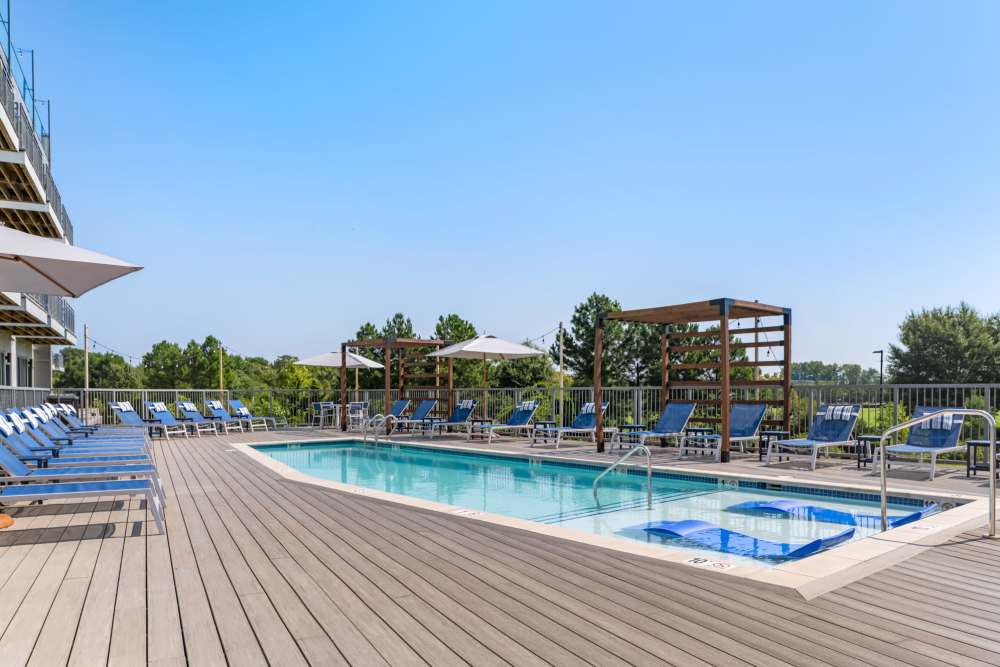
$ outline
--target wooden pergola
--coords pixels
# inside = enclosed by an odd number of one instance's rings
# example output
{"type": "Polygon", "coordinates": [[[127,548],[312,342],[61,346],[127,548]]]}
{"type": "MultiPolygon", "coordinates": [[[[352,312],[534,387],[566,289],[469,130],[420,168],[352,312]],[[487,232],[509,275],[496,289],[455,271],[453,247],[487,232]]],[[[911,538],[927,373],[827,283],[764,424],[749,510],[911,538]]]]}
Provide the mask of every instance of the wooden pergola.
{"type": "MultiPolygon", "coordinates": [[[[437,339],[390,338],[347,341],[341,344],[340,394],[342,430],[347,428],[347,348],[384,349],[385,399],[385,411],[389,409],[392,384],[393,351],[422,348],[438,349],[445,345],[445,341],[437,339]]],[[[426,390],[435,392],[435,399],[441,388],[441,359],[436,359],[434,363],[434,373],[406,374],[404,364],[401,358],[398,374],[398,388],[402,398],[407,390],[426,390]],[[434,385],[415,386],[406,382],[407,379],[434,380],[434,385]]],[[[453,359],[447,359],[447,412],[451,413],[453,392],[453,359]]]]}
{"type": "MultiPolygon", "coordinates": [[[[731,392],[733,388],[751,388],[758,392],[762,388],[781,388],[781,400],[765,401],[770,405],[781,404],[782,420],[765,420],[765,424],[781,424],[786,431],[790,426],[791,358],[792,323],[790,309],[751,301],[723,298],[670,306],[606,313],[599,316],[595,333],[594,380],[594,406],[601,406],[602,379],[601,375],[604,327],[607,320],[659,325],[662,374],[660,409],[664,409],[670,398],[670,389],[685,388],[719,391],[718,399],[697,399],[696,403],[718,405],[720,414],[717,418],[698,417],[699,422],[718,422],[721,436],[721,461],[729,461],[731,392]],[[733,382],[729,374],[733,367],[769,367],[782,366],[782,379],[755,379],[733,382]],[[732,361],[731,354],[732,349],[775,348],[783,348],[783,360],[732,361]],[[671,364],[670,353],[696,351],[717,352],[718,360],[703,363],[671,364]],[[717,379],[671,382],[671,370],[709,370],[718,370],[717,379]],[[670,325],[716,323],[719,329],[676,332],[668,331],[670,325]],[[731,321],[753,317],[754,327],[731,329],[731,321]],[[730,341],[732,334],[754,334],[754,341],[730,341]],[[763,326],[759,321],[765,318],[781,318],[781,324],[763,326]],[[766,333],[781,334],[780,340],[766,340],[766,333]],[[759,339],[759,334],[765,334],[765,341],[759,339]]],[[[603,415],[601,409],[596,409],[597,452],[604,452],[603,415]]],[[[757,399],[748,402],[763,402],[757,399]]]]}

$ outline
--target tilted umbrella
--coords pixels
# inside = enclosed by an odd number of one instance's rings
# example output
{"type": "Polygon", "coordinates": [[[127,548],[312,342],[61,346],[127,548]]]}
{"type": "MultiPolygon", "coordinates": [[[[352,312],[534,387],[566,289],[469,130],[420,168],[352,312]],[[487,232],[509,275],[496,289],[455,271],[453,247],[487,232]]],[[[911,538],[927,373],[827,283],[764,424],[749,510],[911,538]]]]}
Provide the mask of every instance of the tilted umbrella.
{"type": "Polygon", "coordinates": [[[448,346],[429,354],[428,356],[459,359],[481,359],[483,363],[483,383],[485,388],[487,380],[487,360],[492,359],[509,360],[527,358],[541,355],[545,353],[535,348],[501,339],[494,336],[484,334],[468,340],[448,346]]]}
{"type": "MultiPolygon", "coordinates": [[[[316,367],[320,367],[341,368],[342,361],[341,352],[328,352],[294,362],[297,365],[316,367]]],[[[346,367],[355,369],[355,392],[359,391],[359,382],[358,371],[361,369],[380,369],[385,367],[381,364],[373,360],[355,353],[348,352],[346,367]]]]}
{"type": "Polygon", "coordinates": [[[35,293],[61,296],[78,297],[92,289],[119,277],[140,270],[141,266],[69,244],[59,240],[36,236],[5,227],[0,227],[0,290],[35,293]]]}

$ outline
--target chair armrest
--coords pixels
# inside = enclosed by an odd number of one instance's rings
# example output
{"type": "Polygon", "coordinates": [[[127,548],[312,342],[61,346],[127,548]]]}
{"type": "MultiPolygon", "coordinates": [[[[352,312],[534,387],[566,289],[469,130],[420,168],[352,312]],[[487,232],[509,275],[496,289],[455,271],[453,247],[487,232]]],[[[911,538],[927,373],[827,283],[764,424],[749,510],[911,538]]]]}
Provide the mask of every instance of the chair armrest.
{"type": "Polygon", "coordinates": [[[623,424],[618,427],[623,431],[634,431],[645,430],[648,428],[643,424],[623,424]]]}

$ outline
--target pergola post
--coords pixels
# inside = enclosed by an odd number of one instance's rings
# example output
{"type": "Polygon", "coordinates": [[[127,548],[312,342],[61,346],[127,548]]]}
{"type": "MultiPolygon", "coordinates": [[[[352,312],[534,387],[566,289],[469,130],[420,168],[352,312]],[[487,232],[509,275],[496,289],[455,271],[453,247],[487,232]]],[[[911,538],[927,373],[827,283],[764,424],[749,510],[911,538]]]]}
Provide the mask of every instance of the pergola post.
{"type": "Polygon", "coordinates": [[[604,314],[600,314],[597,319],[595,331],[594,356],[594,395],[595,429],[596,449],[598,453],[603,453],[605,449],[603,426],[602,393],[602,375],[603,334],[605,318],[604,314]]]}
{"type": "Polygon", "coordinates": [[[729,301],[724,299],[721,304],[720,333],[720,401],[721,418],[720,431],[720,462],[728,462],[730,458],[730,346],[729,323],[730,305],[729,301]]]}
{"type": "Polygon", "coordinates": [[[784,430],[789,431],[791,419],[791,396],[792,374],[791,368],[792,360],[791,348],[792,330],[792,317],[790,309],[785,309],[783,317],[783,323],[784,327],[783,336],[784,339],[783,350],[783,412],[784,430]]]}
{"type": "Polygon", "coordinates": [[[384,370],[385,374],[384,391],[384,404],[383,408],[385,413],[388,413],[391,402],[391,378],[392,356],[393,345],[391,340],[387,339],[385,342],[385,366],[384,370]]]}
{"type": "Polygon", "coordinates": [[[448,378],[447,403],[447,414],[452,414],[454,407],[454,389],[453,378],[454,358],[449,357],[447,361],[448,367],[448,378]]]}
{"type": "MultiPolygon", "coordinates": [[[[659,408],[661,412],[666,406],[669,401],[669,383],[670,365],[669,348],[668,325],[662,325],[660,339],[661,365],[661,386],[659,408]]],[[[642,423],[638,419],[636,423],[642,423]]]]}
{"type": "Polygon", "coordinates": [[[341,349],[340,387],[340,396],[339,400],[340,420],[341,430],[346,432],[348,419],[347,400],[347,344],[342,342],[341,349]]]}

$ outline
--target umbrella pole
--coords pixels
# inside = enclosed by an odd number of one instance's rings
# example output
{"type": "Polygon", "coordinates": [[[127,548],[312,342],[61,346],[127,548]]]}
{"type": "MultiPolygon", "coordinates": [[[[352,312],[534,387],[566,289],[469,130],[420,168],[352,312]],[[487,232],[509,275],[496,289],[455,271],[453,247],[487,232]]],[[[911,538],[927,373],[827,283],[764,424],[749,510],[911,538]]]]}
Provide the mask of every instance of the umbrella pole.
{"type": "Polygon", "coordinates": [[[359,385],[359,368],[355,367],[355,400],[360,400],[359,385]]]}
{"type": "Polygon", "coordinates": [[[487,409],[487,404],[488,394],[487,385],[488,381],[487,376],[487,357],[484,351],[483,358],[482,374],[483,396],[483,408],[482,415],[484,418],[488,418],[487,409]]]}

